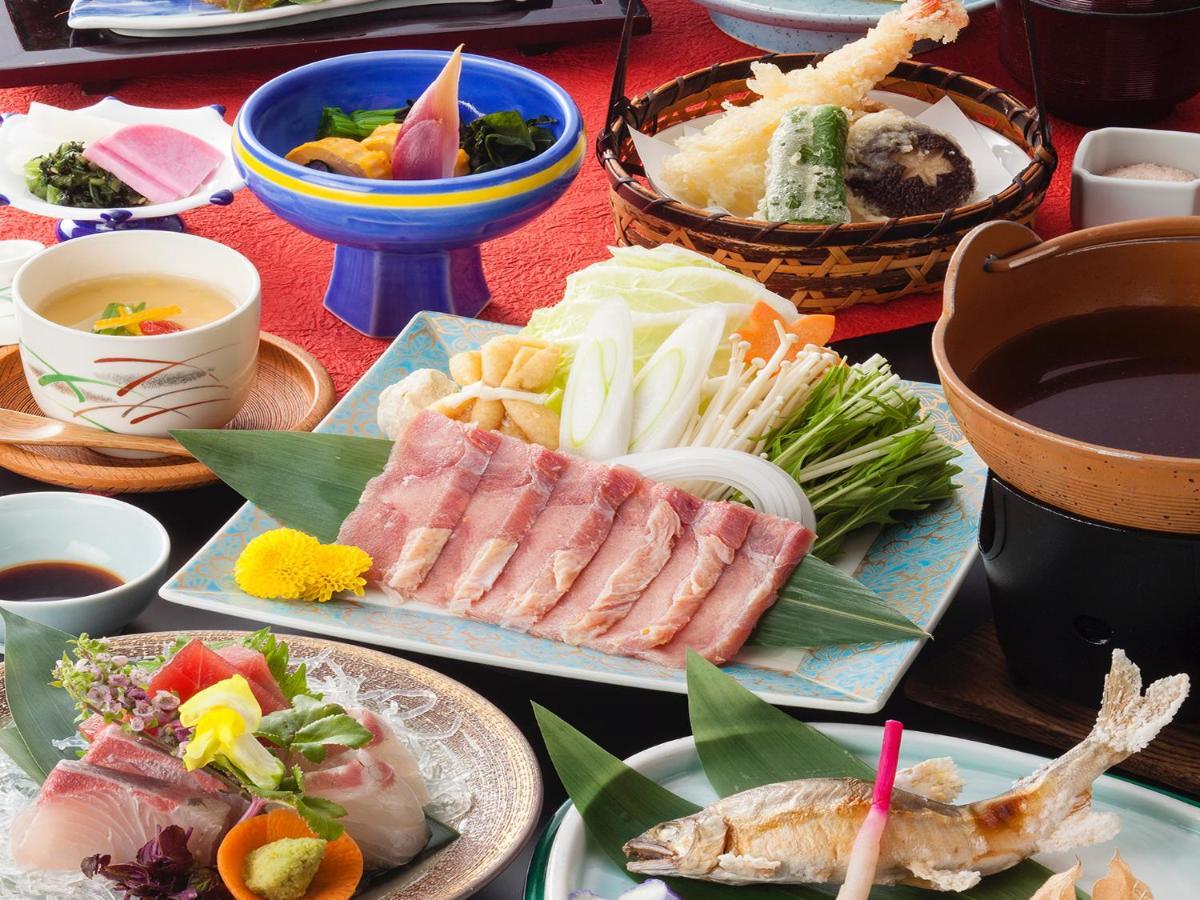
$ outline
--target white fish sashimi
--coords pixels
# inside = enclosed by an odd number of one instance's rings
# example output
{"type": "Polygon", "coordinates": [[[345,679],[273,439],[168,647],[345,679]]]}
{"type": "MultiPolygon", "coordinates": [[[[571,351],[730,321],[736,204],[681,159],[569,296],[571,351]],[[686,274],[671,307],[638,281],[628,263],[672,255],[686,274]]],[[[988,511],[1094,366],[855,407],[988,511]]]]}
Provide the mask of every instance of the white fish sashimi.
{"type": "Polygon", "coordinates": [[[390,766],[397,776],[406,782],[422,806],[430,803],[430,793],[420,770],[416,757],[409,751],[408,747],[397,738],[390,726],[381,716],[365,708],[350,708],[346,711],[372,733],[374,737],[371,743],[365,748],[367,753],[390,766]]]}
{"type": "Polygon", "coordinates": [[[346,809],[346,815],[339,820],[362,851],[367,869],[390,868],[407,863],[428,844],[430,832],[421,803],[411,787],[390,766],[363,750],[340,756],[343,761],[340,765],[310,773],[305,780],[306,792],[338,804],[346,809]]]}
{"type": "Polygon", "coordinates": [[[218,841],[241,812],[221,795],[202,795],[185,788],[69,760],[60,762],[48,777],[36,802],[17,817],[10,830],[13,859],[24,868],[50,870],[76,870],[83,859],[98,853],[110,855],[114,861],[124,862],[134,859],[138,850],[162,829],[174,824],[193,831],[188,846],[196,857],[207,864],[213,860],[218,841]]]}

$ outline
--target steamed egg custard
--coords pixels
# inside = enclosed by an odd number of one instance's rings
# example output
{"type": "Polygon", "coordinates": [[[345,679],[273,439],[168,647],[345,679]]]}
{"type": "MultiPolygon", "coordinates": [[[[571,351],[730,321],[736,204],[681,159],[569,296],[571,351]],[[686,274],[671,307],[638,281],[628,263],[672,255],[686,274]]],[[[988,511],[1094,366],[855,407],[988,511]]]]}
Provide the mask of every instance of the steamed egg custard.
{"type": "Polygon", "coordinates": [[[38,310],[41,316],[57,324],[81,331],[109,335],[144,336],[169,333],[196,328],[217,321],[235,310],[234,300],[220,288],[201,280],[171,275],[139,275],[110,276],[82,281],[53,293],[38,310]]]}

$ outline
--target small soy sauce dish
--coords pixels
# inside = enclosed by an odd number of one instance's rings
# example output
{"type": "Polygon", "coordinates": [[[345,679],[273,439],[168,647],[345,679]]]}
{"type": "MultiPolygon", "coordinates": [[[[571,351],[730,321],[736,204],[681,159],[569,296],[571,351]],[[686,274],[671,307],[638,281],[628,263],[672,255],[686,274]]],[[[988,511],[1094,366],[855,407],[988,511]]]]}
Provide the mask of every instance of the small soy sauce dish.
{"type": "MultiPolygon", "coordinates": [[[[105,635],[115,633],[139,615],[152,600],[165,577],[170,547],[167,532],[154,517],[134,506],[112,498],[66,492],[37,492],[0,496],[0,608],[73,634],[105,635]]],[[[0,622],[0,642],[5,634],[0,622]]]]}
{"type": "MultiPolygon", "coordinates": [[[[1085,229],[1043,242],[1030,230],[1014,222],[990,222],[969,233],[958,246],[948,268],[943,312],[933,335],[933,355],[948,402],[965,435],[991,471],[981,520],[980,547],[1001,646],[1015,680],[1088,705],[1093,703],[1117,647],[1142,664],[1147,681],[1180,671],[1200,680],[1200,396],[1200,269],[1195,263],[1200,237],[1200,216],[1135,220],[1085,229]]],[[[1200,719],[1200,698],[1194,693],[1180,715],[1200,719]]]]}

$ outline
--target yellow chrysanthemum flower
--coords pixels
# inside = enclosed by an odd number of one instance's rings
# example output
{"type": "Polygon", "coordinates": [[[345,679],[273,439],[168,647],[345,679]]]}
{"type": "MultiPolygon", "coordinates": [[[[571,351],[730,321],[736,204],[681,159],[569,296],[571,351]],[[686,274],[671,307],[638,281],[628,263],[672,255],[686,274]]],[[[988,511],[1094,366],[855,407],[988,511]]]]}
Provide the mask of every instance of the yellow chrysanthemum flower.
{"type": "Polygon", "coordinates": [[[235,565],[235,579],[240,589],[253,596],[269,599],[298,599],[303,596],[313,570],[312,563],[313,551],[321,546],[315,538],[294,529],[279,528],[253,538],[241,553],[235,565]]]}
{"type": "Polygon", "coordinates": [[[245,548],[235,564],[235,581],[247,594],[267,599],[297,599],[326,602],[336,593],[348,591],[361,596],[366,583],[363,576],[373,563],[370,555],[357,547],[334,544],[323,545],[313,537],[293,529],[281,528],[264,533],[253,539],[245,548]]]}
{"type": "Polygon", "coordinates": [[[336,593],[351,591],[360,597],[363,593],[366,582],[363,576],[372,564],[371,556],[357,546],[335,545],[321,545],[314,553],[312,561],[314,570],[311,574],[303,599],[326,602],[336,593]]]}

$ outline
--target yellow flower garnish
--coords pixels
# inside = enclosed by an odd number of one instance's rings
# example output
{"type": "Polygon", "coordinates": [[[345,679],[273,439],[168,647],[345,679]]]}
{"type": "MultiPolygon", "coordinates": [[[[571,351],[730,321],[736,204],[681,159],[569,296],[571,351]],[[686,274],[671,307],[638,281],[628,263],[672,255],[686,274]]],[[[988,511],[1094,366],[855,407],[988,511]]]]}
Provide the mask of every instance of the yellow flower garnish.
{"type": "Polygon", "coordinates": [[[137,327],[141,322],[166,319],[182,314],[182,310],[179,306],[173,305],[166,307],[148,309],[138,312],[131,312],[105,319],[100,319],[93,324],[93,331],[124,327],[137,327]]]}
{"type": "Polygon", "coordinates": [[[347,591],[362,595],[365,584],[364,574],[373,563],[369,554],[357,547],[333,544],[323,545],[313,537],[293,529],[281,528],[264,533],[253,539],[242,552],[235,565],[235,579],[240,589],[253,596],[269,599],[298,599],[322,602],[328,601],[336,593],[347,591]]]}
{"type": "Polygon", "coordinates": [[[221,758],[236,767],[260,789],[269,790],[277,787],[284,773],[283,763],[269,752],[253,735],[262,720],[261,709],[245,678],[240,675],[235,675],[198,692],[179,707],[179,718],[183,725],[194,729],[192,737],[186,745],[184,759],[186,769],[191,772],[221,758]]]}

